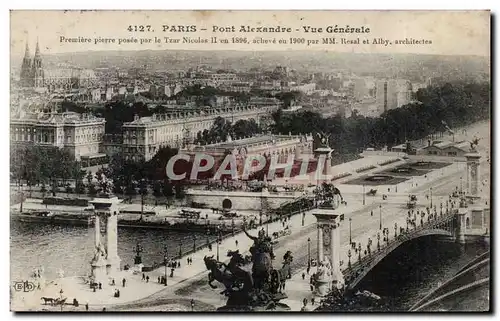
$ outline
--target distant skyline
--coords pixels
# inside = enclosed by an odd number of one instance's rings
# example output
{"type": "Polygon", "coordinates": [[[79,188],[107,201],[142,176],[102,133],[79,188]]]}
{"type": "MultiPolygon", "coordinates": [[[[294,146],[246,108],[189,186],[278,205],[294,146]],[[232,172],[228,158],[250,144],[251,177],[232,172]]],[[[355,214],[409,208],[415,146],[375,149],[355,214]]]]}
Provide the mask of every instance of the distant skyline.
{"type": "Polygon", "coordinates": [[[180,50],[213,51],[217,50],[260,51],[311,50],[339,52],[397,54],[461,55],[490,57],[490,11],[293,11],[261,11],[257,12],[239,11],[109,11],[11,11],[11,58],[22,58],[27,40],[32,56],[38,39],[42,54],[53,54],[92,51],[122,50],[126,51],[151,50],[180,50]],[[159,37],[182,38],[183,36],[207,38],[214,36],[218,38],[246,37],[250,40],[259,37],[266,39],[285,39],[294,38],[317,39],[328,38],[367,39],[371,42],[377,37],[391,40],[408,38],[432,40],[432,45],[394,45],[390,46],[376,45],[293,45],[215,44],[154,44],[92,44],[60,42],[61,35],[68,38],[80,37],[91,38],[127,38],[131,36],[148,38],[159,37]],[[234,25],[238,29],[240,25],[259,26],[280,26],[291,27],[293,31],[289,33],[212,33],[213,26],[225,27],[234,25]],[[322,32],[313,36],[309,33],[294,31],[305,26],[319,27],[324,29],[328,26],[346,27],[347,23],[351,27],[368,26],[371,30],[369,34],[345,35],[322,32]],[[162,25],[196,25],[199,31],[188,33],[161,32],[162,25]],[[145,33],[127,31],[128,25],[151,25],[155,32],[145,33]]]}

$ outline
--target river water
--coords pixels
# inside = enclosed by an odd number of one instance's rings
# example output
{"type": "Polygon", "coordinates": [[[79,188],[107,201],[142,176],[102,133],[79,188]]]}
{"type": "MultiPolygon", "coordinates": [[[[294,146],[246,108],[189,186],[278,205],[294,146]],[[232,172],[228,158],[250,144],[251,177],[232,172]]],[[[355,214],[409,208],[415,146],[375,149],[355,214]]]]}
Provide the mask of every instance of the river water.
{"type": "MultiPolygon", "coordinates": [[[[10,247],[11,277],[12,281],[24,279],[39,267],[43,267],[45,277],[49,279],[58,277],[58,271],[62,270],[65,276],[75,276],[88,275],[90,271],[90,264],[94,251],[94,231],[93,227],[66,226],[12,221],[11,226],[10,247]]],[[[140,243],[143,249],[142,258],[144,266],[150,266],[155,262],[163,262],[164,248],[167,244],[169,256],[178,255],[180,245],[184,253],[193,248],[194,240],[193,235],[196,235],[197,246],[206,243],[206,235],[198,233],[186,233],[162,230],[133,228],[122,228],[118,227],[118,253],[122,261],[122,267],[126,264],[133,265],[136,244],[140,243]]]]}

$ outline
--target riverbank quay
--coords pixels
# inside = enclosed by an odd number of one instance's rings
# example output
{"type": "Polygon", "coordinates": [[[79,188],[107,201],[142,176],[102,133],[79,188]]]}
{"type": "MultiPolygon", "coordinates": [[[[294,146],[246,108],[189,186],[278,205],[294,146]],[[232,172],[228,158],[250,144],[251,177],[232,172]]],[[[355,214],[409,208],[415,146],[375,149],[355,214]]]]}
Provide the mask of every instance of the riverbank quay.
{"type": "MultiPolygon", "coordinates": [[[[67,305],[63,306],[63,311],[73,310],[80,311],[85,311],[85,305],[88,301],[90,311],[99,311],[105,308],[110,311],[116,306],[133,303],[151,297],[167,295],[175,296],[174,292],[177,286],[188,280],[197,279],[207,279],[208,272],[202,258],[213,255],[216,259],[218,254],[220,262],[228,263],[229,259],[226,255],[228,251],[239,250],[245,255],[249,254],[248,250],[254,242],[242,232],[237,232],[234,236],[230,234],[223,236],[219,242],[210,240],[210,247],[200,240],[200,247],[194,251],[187,251],[180,256],[176,249],[168,249],[167,256],[170,262],[175,261],[180,263],[180,267],[173,269],[162,264],[150,272],[135,273],[132,262],[122,262],[123,265],[127,264],[133,267],[128,271],[122,270],[115,280],[116,286],[106,286],[106,289],[93,291],[85,281],[85,277],[75,277],[58,279],[39,290],[25,296],[18,293],[14,293],[18,297],[16,302],[25,302],[20,305],[29,304],[33,311],[44,309],[51,311],[60,311],[60,306],[45,305],[42,297],[59,297],[59,291],[63,288],[63,296],[67,298],[66,302],[71,303],[75,298],[79,303],[79,307],[67,305]],[[158,282],[158,278],[164,278],[167,274],[167,286],[158,282]],[[120,290],[120,298],[114,297],[115,289],[120,290]],[[127,279],[125,289],[120,282],[123,278],[127,279]],[[142,273],[149,281],[142,279],[142,273]],[[191,264],[187,264],[187,258],[191,260],[191,264]],[[71,292],[64,290],[71,287],[71,292]]],[[[285,222],[279,220],[272,223],[262,225],[248,231],[252,235],[256,236],[259,230],[263,230],[270,235],[282,231],[287,226],[291,233],[284,237],[291,241],[300,234],[302,230],[314,224],[315,217],[306,213],[306,215],[299,214],[293,215],[285,222]]],[[[346,207],[346,211],[356,210],[353,206],[346,207]]],[[[280,238],[273,238],[276,245],[280,243],[280,238]]]]}

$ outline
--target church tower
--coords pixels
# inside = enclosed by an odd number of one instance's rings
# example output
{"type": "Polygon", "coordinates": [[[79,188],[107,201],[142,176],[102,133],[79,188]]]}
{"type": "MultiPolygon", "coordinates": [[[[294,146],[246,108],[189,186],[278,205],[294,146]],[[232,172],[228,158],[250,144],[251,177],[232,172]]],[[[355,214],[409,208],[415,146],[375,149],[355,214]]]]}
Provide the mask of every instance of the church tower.
{"type": "Polygon", "coordinates": [[[25,54],[22,62],[20,78],[21,83],[22,87],[33,87],[32,74],[31,58],[29,49],[28,42],[26,42],[25,54]]]}
{"type": "Polygon", "coordinates": [[[44,73],[42,65],[42,61],[38,42],[37,40],[35,55],[33,61],[32,69],[33,81],[33,85],[35,88],[39,88],[44,87],[44,73]]]}

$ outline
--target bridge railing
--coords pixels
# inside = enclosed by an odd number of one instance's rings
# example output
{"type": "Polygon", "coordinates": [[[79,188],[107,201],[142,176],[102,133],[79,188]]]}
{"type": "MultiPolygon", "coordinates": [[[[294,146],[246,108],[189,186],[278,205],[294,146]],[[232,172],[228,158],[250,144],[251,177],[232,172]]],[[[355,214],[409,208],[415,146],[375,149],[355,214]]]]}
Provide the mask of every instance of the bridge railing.
{"type": "Polygon", "coordinates": [[[351,274],[355,274],[360,268],[370,267],[373,261],[379,257],[384,257],[391,252],[402,243],[403,243],[411,239],[414,235],[430,228],[434,229],[447,222],[454,217],[455,214],[451,211],[449,214],[437,215],[435,219],[432,219],[420,226],[401,233],[391,240],[381,242],[380,249],[371,250],[359,259],[356,260],[356,255],[353,255],[355,262],[349,263],[347,268],[343,270],[343,274],[350,279],[353,279],[351,274]]]}

